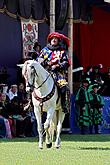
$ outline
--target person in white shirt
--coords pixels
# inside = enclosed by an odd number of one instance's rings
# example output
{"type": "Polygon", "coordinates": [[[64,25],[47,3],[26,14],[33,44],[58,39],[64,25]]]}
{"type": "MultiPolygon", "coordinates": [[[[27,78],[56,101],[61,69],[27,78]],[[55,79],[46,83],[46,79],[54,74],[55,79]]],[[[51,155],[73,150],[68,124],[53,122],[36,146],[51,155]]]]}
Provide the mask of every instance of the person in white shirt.
{"type": "Polygon", "coordinates": [[[18,86],[15,84],[10,86],[12,87],[10,88],[8,93],[9,94],[7,94],[10,100],[12,100],[16,95],[17,97],[18,86]]]}

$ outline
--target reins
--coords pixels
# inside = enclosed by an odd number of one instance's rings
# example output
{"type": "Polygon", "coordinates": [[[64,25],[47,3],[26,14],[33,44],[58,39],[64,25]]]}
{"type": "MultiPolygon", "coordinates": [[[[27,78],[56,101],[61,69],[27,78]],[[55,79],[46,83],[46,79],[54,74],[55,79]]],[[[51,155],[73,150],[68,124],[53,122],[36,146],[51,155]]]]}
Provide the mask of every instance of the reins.
{"type": "Polygon", "coordinates": [[[35,89],[40,89],[38,88],[42,87],[42,85],[46,82],[50,75],[49,73],[47,77],[44,81],[43,81],[41,85],[40,85],[36,88],[37,87],[33,86],[35,89]]]}
{"type": "Polygon", "coordinates": [[[55,89],[55,84],[54,82],[53,87],[51,91],[48,95],[44,97],[40,97],[36,95],[35,90],[33,91],[33,95],[36,100],[40,102],[40,104],[39,104],[41,108],[41,114],[43,111],[43,103],[47,101],[54,95],[55,89]]]}
{"type": "MultiPolygon", "coordinates": [[[[45,80],[37,87],[36,87],[33,85],[35,81],[35,74],[38,78],[38,75],[35,69],[34,67],[34,71],[35,70],[33,81],[33,83],[31,86],[31,83],[30,85],[28,81],[28,86],[31,87],[33,87],[34,88],[32,93],[35,99],[40,102],[39,106],[41,107],[41,114],[43,111],[43,103],[47,101],[54,95],[55,89],[55,83],[54,81],[53,87],[51,91],[47,96],[43,97],[41,97],[37,96],[37,95],[34,89],[36,89],[36,90],[43,86],[43,84],[47,81],[51,74],[49,73],[45,80]]],[[[27,77],[26,73],[27,69],[27,65],[26,67],[25,76],[27,77]]]]}

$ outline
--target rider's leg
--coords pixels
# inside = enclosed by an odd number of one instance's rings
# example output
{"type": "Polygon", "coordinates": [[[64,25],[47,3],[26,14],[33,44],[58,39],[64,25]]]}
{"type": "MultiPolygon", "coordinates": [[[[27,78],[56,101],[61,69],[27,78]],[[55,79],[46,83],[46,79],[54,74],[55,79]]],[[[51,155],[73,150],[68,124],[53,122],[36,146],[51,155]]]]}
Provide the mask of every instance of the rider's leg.
{"type": "Polygon", "coordinates": [[[61,102],[62,108],[64,113],[68,113],[69,111],[67,103],[68,105],[68,97],[67,92],[67,88],[68,87],[64,86],[63,87],[62,86],[60,90],[61,92],[61,102]]]}

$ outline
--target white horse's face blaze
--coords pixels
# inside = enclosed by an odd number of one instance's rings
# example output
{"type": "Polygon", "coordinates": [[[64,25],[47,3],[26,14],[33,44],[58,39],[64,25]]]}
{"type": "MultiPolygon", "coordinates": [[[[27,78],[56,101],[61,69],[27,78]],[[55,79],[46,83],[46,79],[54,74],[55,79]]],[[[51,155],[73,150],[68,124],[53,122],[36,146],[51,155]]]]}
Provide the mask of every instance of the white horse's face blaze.
{"type": "Polygon", "coordinates": [[[23,70],[22,68],[22,73],[25,79],[26,83],[26,91],[29,92],[34,83],[35,75],[35,69],[33,65],[31,64],[33,63],[26,62],[24,65],[23,70]]]}

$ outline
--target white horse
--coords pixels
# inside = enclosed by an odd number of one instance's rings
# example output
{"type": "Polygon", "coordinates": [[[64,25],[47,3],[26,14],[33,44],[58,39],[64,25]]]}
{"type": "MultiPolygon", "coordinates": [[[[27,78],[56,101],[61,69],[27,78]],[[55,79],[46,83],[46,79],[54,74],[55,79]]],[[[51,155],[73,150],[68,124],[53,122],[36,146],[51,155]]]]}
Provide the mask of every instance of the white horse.
{"type": "Polygon", "coordinates": [[[34,60],[27,60],[23,65],[22,71],[22,75],[24,76],[26,83],[26,90],[27,92],[31,90],[29,89],[32,89],[32,100],[34,107],[34,111],[37,121],[37,126],[39,137],[39,148],[42,149],[43,147],[43,130],[42,115],[42,111],[46,111],[47,113],[46,120],[44,124],[44,129],[46,133],[46,145],[47,147],[51,147],[52,145],[52,135],[50,135],[51,130],[52,132],[53,122],[54,124],[54,129],[56,129],[56,133],[55,146],[57,148],[59,148],[61,144],[60,135],[62,127],[62,124],[64,120],[65,115],[61,108],[61,102],[60,98],[58,102],[58,93],[57,88],[53,79],[50,73],[46,71],[42,65],[38,62],[34,60]]]}

